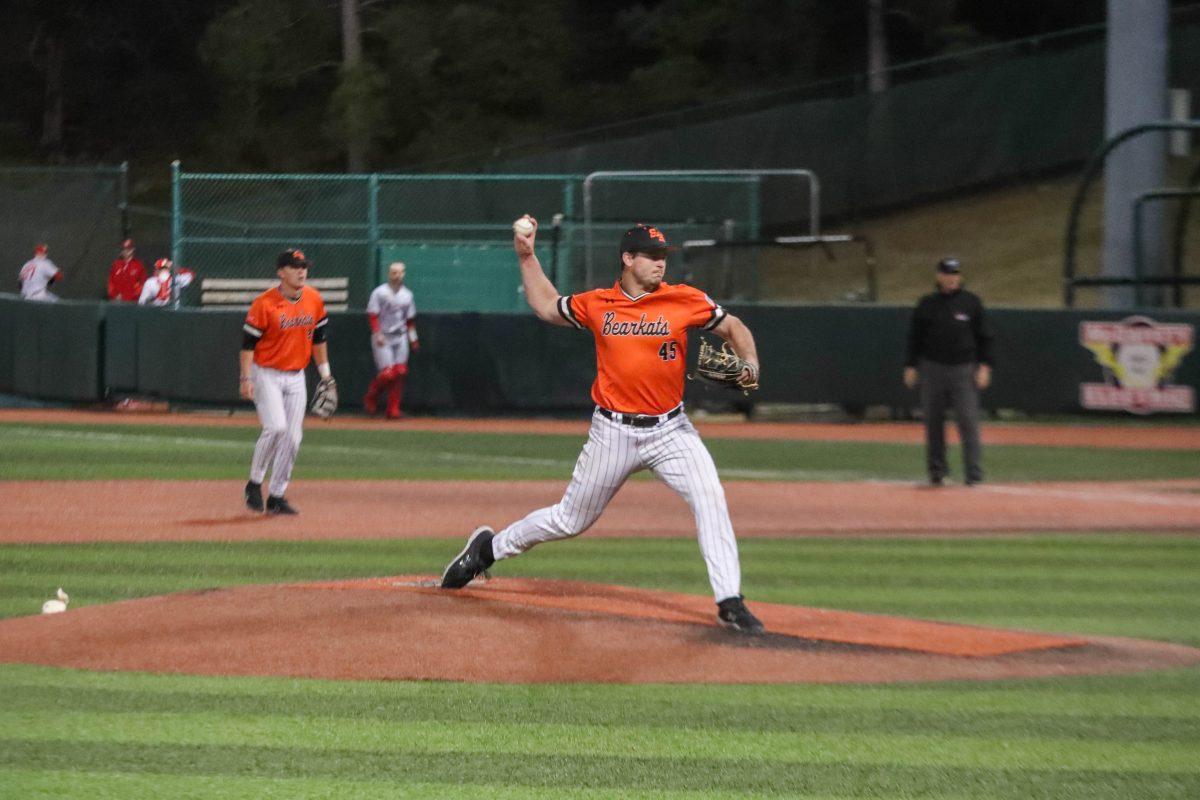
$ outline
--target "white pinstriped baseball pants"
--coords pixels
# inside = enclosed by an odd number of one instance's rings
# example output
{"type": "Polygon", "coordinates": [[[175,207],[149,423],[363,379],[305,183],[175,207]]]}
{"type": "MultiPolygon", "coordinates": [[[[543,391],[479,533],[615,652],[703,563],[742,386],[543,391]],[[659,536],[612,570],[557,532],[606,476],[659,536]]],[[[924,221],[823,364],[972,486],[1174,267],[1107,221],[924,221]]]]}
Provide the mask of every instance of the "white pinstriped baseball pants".
{"type": "Polygon", "coordinates": [[[737,545],[723,489],[711,456],[685,413],[651,428],[637,428],[608,419],[596,411],[593,415],[589,436],[575,466],[573,476],[560,503],[535,511],[499,532],[491,543],[496,560],[516,556],[543,542],[580,535],[592,525],[629,476],[642,469],[650,469],[690,505],[696,521],[698,541],[717,601],[740,594],[740,567],[737,545]]]}
{"type": "Polygon", "coordinates": [[[254,401],[263,429],[256,443],[250,471],[250,481],[262,484],[269,467],[272,477],[267,491],[271,496],[282,497],[287,487],[302,437],[302,425],[307,406],[307,394],[304,370],[282,371],[256,365],[251,368],[254,385],[254,401]]]}

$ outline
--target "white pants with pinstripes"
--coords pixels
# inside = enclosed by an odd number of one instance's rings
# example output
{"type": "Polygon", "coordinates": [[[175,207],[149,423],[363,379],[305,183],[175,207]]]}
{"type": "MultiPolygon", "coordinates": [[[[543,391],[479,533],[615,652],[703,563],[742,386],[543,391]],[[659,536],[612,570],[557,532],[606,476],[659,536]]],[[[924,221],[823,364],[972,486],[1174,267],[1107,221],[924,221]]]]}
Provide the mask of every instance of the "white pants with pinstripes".
{"type": "Polygon", "coordinates": [[[538,510],[499,532],[491,542],[496,560],[518,555],[541,543],[578,535],[590,528],[628,477],[635,472],[647,468],[683,497],[694,513],[700,549],[706,564],[714,596],[718,601],[740,594],[740,568],[737,545],[724,494],[714,462],[685,413],[650,428],[637,428],[611,420],[596,411],[593,415],[589,437],[577,461],[571,482],[559,504],[538,510]]]}
{"type": "Polygon", "coordinates": [[[272,476],[268,490],[270,496],[282,497],[287,487],[302,437],[302,425],[307,406],[307,394],[304,370],[283,371],[256,365],[251,368],[254,385],[254,401],[263,429],[255,446],[249,479],[256,483],[262,483],[269,468],[272,476]]]}

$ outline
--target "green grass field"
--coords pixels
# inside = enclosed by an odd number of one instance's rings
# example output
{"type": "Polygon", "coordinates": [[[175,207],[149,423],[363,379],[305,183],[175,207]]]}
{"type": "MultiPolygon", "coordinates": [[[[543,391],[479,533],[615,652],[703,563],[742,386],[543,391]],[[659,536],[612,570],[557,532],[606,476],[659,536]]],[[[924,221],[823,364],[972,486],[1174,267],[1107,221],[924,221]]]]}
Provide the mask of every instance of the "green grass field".
{"type": "MultiPolygon", "coordinates": [[[[0,480],[111,479],[243,479],[258,432],[257,428],[220,428],[119,425],[100,429],[71,425],[0,424],[0,480]]],[[[323,429],[310,425],[305,433],[296,469],[297,478],[357,479],[496,480],[546,479],[567,481],[585,436],[441,433],[420,431],[323,429]]],[[[706,441],[725,480],[918,480],[924,475],[922,449],[911,445],[852,442],[753,441],[710,437],[706,441]]],[[[991,446],[985,453],[988,478],[1001,481],[1148,479],[1200,477],[1200,462],[1192,452],[1020,446],[991,446]]],[[[957,452],[949,453],[952,473],[961,466],[957,452]]]]}
{"type": "MultiPolygon", "coordinates": [[[[336,682],[103,673],[0,664],[0,797],[379,798],[389,797],[604,798],[808,797],[813,798],[1196,798],[1200,794],[1200,668],[1126,676],[877,686],[518,686],[415,682],[336,682]]],[[[745,586],[751,599],[1048,631],[1150,638],[1200,646],[1200,537],[1131,533],[930,539],[758,539],[741,542],[745,586]]],[[[439,570],[457,544],[442,540],[0,545],[0,617],[31,613],[61,584],[82,605],[197,588],[439,570]]],[[[256,431],[246,429],[0,425],[0,479],[242,478],[256,431]]],[[[550,478],[565,481],[581,438],[309,430],[295,478],[550,478]]],[[[570,578],[705,594],[708,584],[693,541],[583,538],[504,563],[504,574],[570,578]]],[[[912,478],[920,474],[921,448],[897,445],[711,441],[711,449],[725,477],[787,479],[912,478]]],[[[985,451],[990,476],[1006,480],[1197,477],[1195,454],[992,446],[985,451]]],[[[471,648],[470,631],[447,631],[447,646],[471,648]]]]}

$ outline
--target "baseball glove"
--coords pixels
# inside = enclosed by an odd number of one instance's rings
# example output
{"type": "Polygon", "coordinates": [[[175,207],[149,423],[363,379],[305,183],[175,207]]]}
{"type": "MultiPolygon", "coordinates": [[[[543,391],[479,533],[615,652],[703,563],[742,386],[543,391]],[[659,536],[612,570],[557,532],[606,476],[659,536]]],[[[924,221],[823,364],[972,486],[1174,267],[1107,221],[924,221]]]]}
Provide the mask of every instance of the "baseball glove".
{"type": "Polygon", "coordinates": [[[313,414],[323,419],[328,419],[338,408],[338,397],[336,381],[331,377],[320,380],[314,391],[310,409],[313,414]]]}
{"type": "Polygon", "coordinates": [[[741,388],[746,394],[749,390],[758,388],[758,367],[738,357],[726,342],[717,350],[707,340],[701,339],[696,368],[696,373],[699,377],[720,385],[741,388]],[[749,372],[749,377],[745,381],[742,377],[744,372],[749,372]]]}

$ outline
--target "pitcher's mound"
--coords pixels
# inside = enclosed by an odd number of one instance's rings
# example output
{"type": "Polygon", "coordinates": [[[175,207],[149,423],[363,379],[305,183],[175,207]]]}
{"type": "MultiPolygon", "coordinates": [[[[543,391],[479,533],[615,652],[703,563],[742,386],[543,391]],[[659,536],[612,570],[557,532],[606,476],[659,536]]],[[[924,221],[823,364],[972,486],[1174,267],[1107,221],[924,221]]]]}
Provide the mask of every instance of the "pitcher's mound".
{"type": "Polygon", "coordinates": [[[891,617],[749,602],[770,633],[752,638],[718,628],[711,598],[578,582],[516,579],[481,581],[457,592],[441,590],[430,576],[402,576],[320,584],[255,586],[184,593],[75,609],[59,615],[14,618],[0,622],[0,660],[95,669],[226,675],[267,675],[338,679],[422,679],[514,683],[568,682],[679,683],[875,682],[1005,678],[1134,671],[1200,663],[1200,650],[1169,644],[1123,639],[1092,639],[963,626],[891,617]]]}

